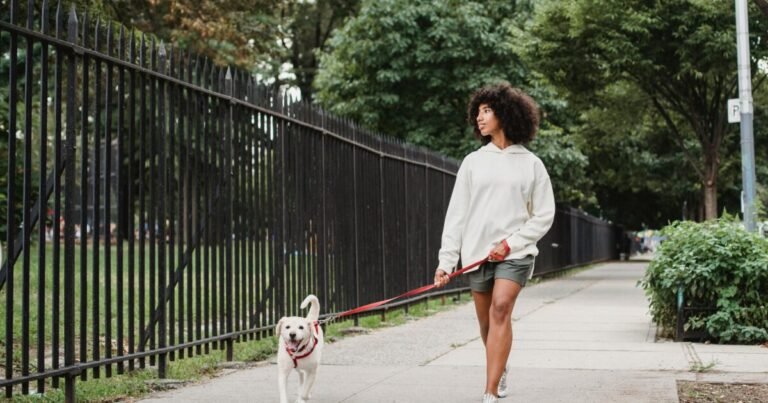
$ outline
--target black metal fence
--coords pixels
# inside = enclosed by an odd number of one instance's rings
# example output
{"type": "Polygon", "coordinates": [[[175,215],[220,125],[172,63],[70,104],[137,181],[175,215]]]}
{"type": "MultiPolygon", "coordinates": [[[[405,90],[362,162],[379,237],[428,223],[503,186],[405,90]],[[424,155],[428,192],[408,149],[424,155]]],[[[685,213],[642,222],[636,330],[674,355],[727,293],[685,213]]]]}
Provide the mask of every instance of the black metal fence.
{"type": "Polygon", "coordinates": [[[538,243],[539,255],[536,259],[534,275],[541,275],[589,263],[618,259],[620,253],[624,252],[624,232],[622,227],[594,217],[580,210],[567,206],[558,206],[552,228],[538,243]]]}
{"type": "MultiPolygon", "coordinates": [[[[23,394],[59,386],[63,378],[67,400],[74,401],[75,378],[101,377],[155,364],[162,378],[168,361],[224,349],[231,360],[234,341],[266,337],[280,316],[298,313],[299,302],[310,292],[319,295],[324,312],[337,312],[395,295],[432,281],[444,214],[458,162],[396,140],[375,136],[302,101],[290,101],[241,72],[213,65],[208,60],[173,49],[103,21],[92,21],[87,15],[30,2],[24,11],[12,0],[7,20],[0,21],[0,40],[9,59],[7,79],[0,90],[7,90],[7,136],[0,144],[7,171],[5,201],[5,258],[0,271],[4,378],[0,382],[8,397],[18,388],[23,394]]],[[[536,274],[615,257],[615,227],[571,209],[559,209],[554,229],[543,241],[536,274]]],[[[451,290],[463,289],[460,281],[451,290]]]]}

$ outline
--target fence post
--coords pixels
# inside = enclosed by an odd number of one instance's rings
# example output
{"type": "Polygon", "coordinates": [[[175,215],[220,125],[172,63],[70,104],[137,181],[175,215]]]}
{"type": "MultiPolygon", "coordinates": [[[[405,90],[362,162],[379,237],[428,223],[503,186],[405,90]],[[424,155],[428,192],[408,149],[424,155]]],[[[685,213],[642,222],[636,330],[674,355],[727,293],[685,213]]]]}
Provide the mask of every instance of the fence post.
{"type": "Polygon", "coordinates": [[[684,320],[683,316],[684,298],[684,287],[681,283],[678,287],[676,295],[676,320],[675,341],[678,342],[683,341],[684,337],[684,320]]]}
{"type": "MultiPolygon", "coordinates": [[[[74,238],[74,232],[75,148],[76,102],[75,91],[77,66],[75,60],[75,53],[73,49],[68,56],[67,103],[65,160],[71,162],[66,165],[65,196],[65,253],[64,300],[69,302],[64,304],[64,366],[69,367],[75,364],[75,296],[74,255],[75,251],[74,238]]],[[[75,370],[65,375],[65,402],[70,403],[75,402],[75,382],[78,374],[75,370]]],[[[72,5],[69,15],[67,40],[74,45],[77,41],[78,22],[74,5],[72,5]]]]}
{"type": "MultiPolygon", "coordinates": [[[[166,219],[165,197],[167,176],[165,151],[166,137],[165,88],[165,80],[160,79],[158,83],[158,120],[159,142],[155,143],[159,145],[158,180],[159,189],[157,193],[157,218],[159,235],[158,248],[158,300],[157,307],[160,321],[158,332],[158,348],[162,350],[166,347],[167,329],[166,302],[166,288],[167,284],[166,267],[166,227],[165,223],[166,219]]],[[[166,74],[166,66],[167,52],[163,41],[161,40],[158,51],[158,71],[162,74],[166,74]]],[[[162,351],[158,358],[158,377],[162,379],[166,378],[168,353],[162,351]]]]}
{"type": "MultiPolygon", "coordinates": [[[[33,79],[33,69],[34,41],[27,36],[24,75],[25,79],[24,92],[24,139],[23,162],[24,172],[23,176],[22,211],[22,235],[21,239],[23,247],[22,274],[22,287],[21,358],[21,376],[29,376],[30,352],[30,301],[31,241],[33,228],[31,224],[32,197],[31,193],[33,189],[32,178],[32,125],[33,117],[31,105],[34,84],[33,79]]],[[[29,0],[27,10],[26,28],[33,31],[33,2],[29,0]]],[[[29,382],[22,382],[22,394],[29,394],[29,382]]]]}
{"type": "Polygon", "coordinates": [[[225,165],[225,174],[227,177],[223,184],[225,193],[225,221],[226,229],[225,233],[226,241],[226,294],[226,333],[231,335],[226,340],[226,357],[227,361],[233,361],[233,338],[231,334],[233,331],[233,314],[232,309],[233,300],[232,251],[232,236],[233,232],[232,223],[232,210],[233,206],[232,197],[232,189],[231,185],[233,176],[232,157],[233,117],[233,111],[235,103],[233,98],[233,80],[231,70],[228,66],[225,77],[225,90],[229,100],[227,109],[226,126],[224,131],[226,152],[225,165]]]}
{"type": "MultiPolygon", "coordinates": [[[[403,159],[403,172],[404,180],[403,203],[404,225],[405,231],[404,235],[405,241],[406,268],[405,283],[405,290],[411,289],[410,284],[411,268],[410,264],[411,260],[410,252],[411,248],[409,234],[410,229],[409,224],[409,216],[410,212],[408,180],[410,166],[405,162],[409,156],[407,144],[402,143],[403,159]]],[[[409,314],[409,304],[406,304],[404,310],[405,317],[409,314]]]]}
{"type": "Polygon", "coordinates": [[[328,258],[328,243],[329,233],[327,219],[327,196],[326,192],[327,186],[327,158],[326,154],[327,150],[326,117],[325,113],[321,108],[320,112],[321,137],[321,210],[321,228],[318,239],[318,256],[319,268],[322,274],[322,306],[329,310],[328,273],[329,265],[327,260],[328,258]]]}
{"type": "MultiPolygon", "coordinates": [[[[358,228],[359,217],[358,212],[358,197],[357,162],[357,145],[353,149],[353,189],[354,231],[354,246],[355,266],[354,273],[355,295],[355,306],[361,306],[360,295],[360,275],[359,244],[360,242],[358,228]]],[[[357,140],[357,130],[349,121],[345,121],[345,125],[352,130],[350,130],[353,142],[357,140]]],[[[354,315],[354,326],[359,326],[359,315],[354,315]]]]}
{"type": "MultiPolygon", "coordinates": [[[[39,156],[41,177],[38,192],[37,215],[40,222],[38,226],[38,245],[46,245],[46,226],[45,221],[48,203],[47,181],[42,180],[47,172],[47,140],[41,140],[40,145],[40,152],[39,156]]],[[[37,344],[37,372],[45,372],[45,340],[44,333],[46,318],[45,314],[39,313],[37,320],[38,337],[37,344]]],[[[44,41],[41,45],[41,64],[40,87],[41,94],[47,93],[49,72],[48,59],[48,46],[44,41]]],[[[38,290],[44,290],[46,283],[45,273],[46,265],[46,248],[41,246],[38,250],[38,290]]],[[[46,136],[48,132],[47,117],[48,103],[45,96],[40,101],[40,133],[46,136]]],[[[49,35],[49,25],[48,0],[44,0],[41,12],[41,27],[40,32],[44,35],[49,35]]],[[[46,298],[43,292],[38,292],[37,301],[38,309],[42,312],[46,312],[49,308],[45,306],[46,298]]],[[[45,381],[41,378],[37,383],[37,393],[43,393],[45,389],[45,381]]],[[[54,177],[58,171],[54,164],[53,171],[54,177]]]]}
{"type": "MultiPolygon", "coordinates": [[[[384,212],[384,173],[383,175],[384,168],[383,164],[384,156],[384,146],[383,137],[379,136],[379,166],[380,214],[380,221],[379,225],[380,229],[380,250],[382,294],[383,298],[387,298],[387,292],[386,259],[385,257],[386,253],[384,223],[385,223],[384,212]]],[[[386,309],[383,309],[381,313],[381,320],[386,322],[386,309]]]]}
{"type": "MultiPolygon", "coordinates": [[[[6,233],[7,261],[5,292],[6,290],[6,332],[5,351],[6,355],[5,364],[5,379],[11,379],[13,375],[13,321],[14,294],[13,290],[14,280],[13,270],[15,261],[14,250],[15,243],[14,234],[16,226],[14,216],[15,193],[16,139],[16,127],[17,81],[15,68],[10,68],[9,89],[9,123],[8,136],[7,217],[6,233]]],[[[11,32],[10,41],[10,66],[17,66],[17,36],[16,32],[11,32]]],[[[17,0],[11,0],[10,11],[10,23],[14,24],[18,7],[17,0]]],[[[9,385],[6,389],[6,397],[11,398],[13,389],[9,385]]]]}
{"type": "MultiPolygon", "coordinates": [[[[420,271],[423,273],[429,265],[429,229],[430,203],[429,180],[429,155],[425,149],[420,150],[424,160],[424,182],[426,191],[425,194],[425,204],[426,206],[424,218],[425,224],[425,246],[426,254],[425,252],[424,270],[420,271]]],[[[429,295],[425,299],[425,311],[428,311],[429,307],[429,295]]],[[[423,282],[423,279],[419,280],[423,282]]]]}

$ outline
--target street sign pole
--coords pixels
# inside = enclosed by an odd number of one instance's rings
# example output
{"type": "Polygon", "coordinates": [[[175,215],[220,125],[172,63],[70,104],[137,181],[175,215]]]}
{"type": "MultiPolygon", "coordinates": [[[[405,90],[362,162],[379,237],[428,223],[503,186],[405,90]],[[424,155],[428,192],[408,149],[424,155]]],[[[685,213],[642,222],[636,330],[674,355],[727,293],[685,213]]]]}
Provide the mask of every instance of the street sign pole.
{"type": "Polygon", "coordinates": [[[740,126],[741,139],[743,202],[743,210],[744,224],[747,231],[756,232],[755,185],[756,179],[754,149],[753,122],[753,106],[751,82],[749,38],[747,11],[747,0],[735,0],[736,19],[737,41],[738,80],[739,98],[740,126]]]}

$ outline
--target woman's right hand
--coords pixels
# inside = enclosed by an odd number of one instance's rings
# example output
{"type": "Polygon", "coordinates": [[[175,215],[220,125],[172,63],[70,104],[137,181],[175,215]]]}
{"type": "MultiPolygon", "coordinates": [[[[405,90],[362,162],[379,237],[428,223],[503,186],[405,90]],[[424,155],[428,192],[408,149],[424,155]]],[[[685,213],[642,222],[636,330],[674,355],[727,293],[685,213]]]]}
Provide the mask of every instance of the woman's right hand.
{"type": "Polygon", "coordinates": [[[448,284],[450,280],[448,273],[441,269],[436,269],[435,272],[434,281],[434,285],[436,288],[440,288],[448,284]]]}

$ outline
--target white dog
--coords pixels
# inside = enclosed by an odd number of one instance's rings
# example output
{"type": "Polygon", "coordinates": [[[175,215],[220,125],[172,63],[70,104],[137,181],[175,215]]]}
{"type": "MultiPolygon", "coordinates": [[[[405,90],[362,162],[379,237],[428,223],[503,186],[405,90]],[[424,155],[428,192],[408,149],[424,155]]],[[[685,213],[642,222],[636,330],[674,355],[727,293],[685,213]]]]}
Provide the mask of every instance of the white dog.
{"type": "Polygon", "coordinates": [[[279,339],[279,343],[277,359],[278,369],[278,384],[280,396],[280,403],[288,403],[286,383],[291,370],[296,369],[299,374],[300,385],[299,387],[300,393],[296,403],[303,403],[310,398],[310,391],[313,385],[320,362],[324,342],[322,329],[318,322],[320,306],[318,298],[314,295],[308,295],[301,304],[302,310],[311,304],[308,314],[306,318],[295,316],[281,318],[276,327],[276,333],[279,339]]]}

